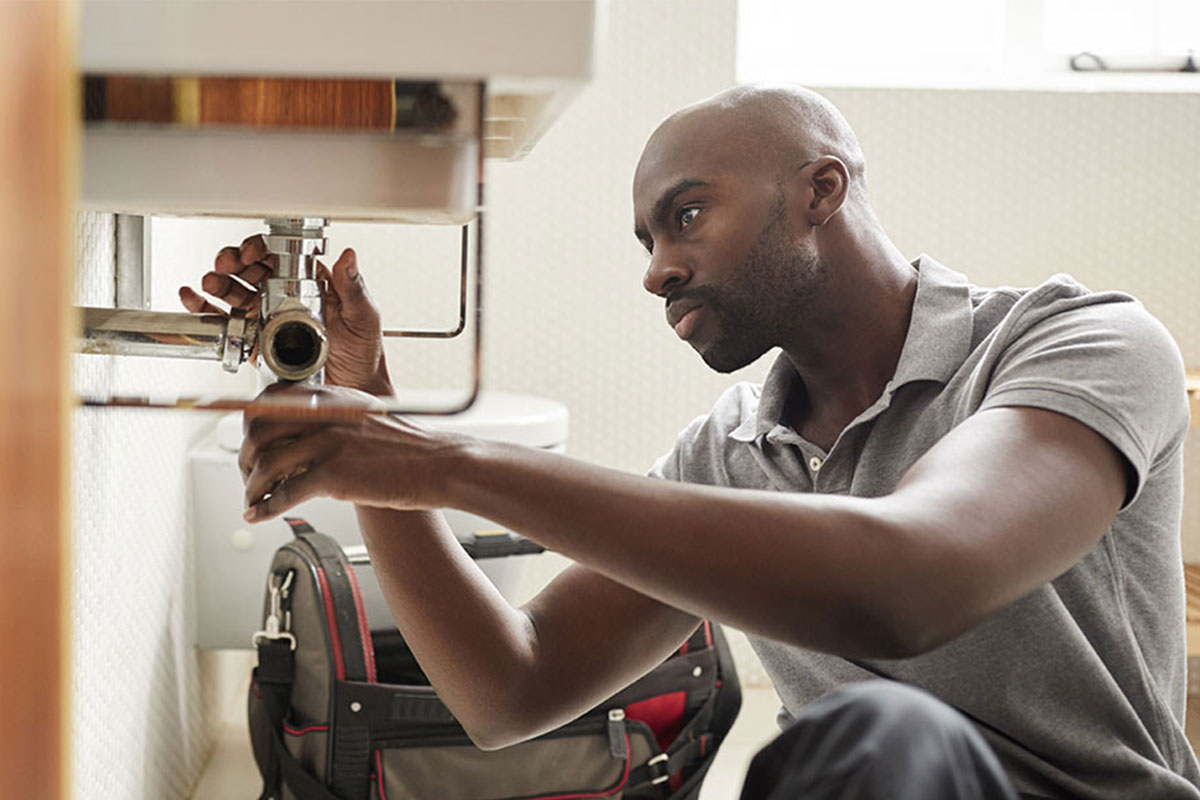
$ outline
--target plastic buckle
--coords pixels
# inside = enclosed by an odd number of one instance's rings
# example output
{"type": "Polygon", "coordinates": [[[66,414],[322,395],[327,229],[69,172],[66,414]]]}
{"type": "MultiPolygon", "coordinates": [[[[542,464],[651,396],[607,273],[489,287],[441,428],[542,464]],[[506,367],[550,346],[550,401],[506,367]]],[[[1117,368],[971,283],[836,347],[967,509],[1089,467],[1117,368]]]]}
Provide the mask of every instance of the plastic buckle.
{"type": "Polygon", "coordinates": [[[667,753],[661,753],[648,760],[646,766],[650,769],[651,773],[660,773],[650,779],[650,784],[655,785],[660,784],[669,780],[670,776],[666,766],[669,759],[667,753]]]}

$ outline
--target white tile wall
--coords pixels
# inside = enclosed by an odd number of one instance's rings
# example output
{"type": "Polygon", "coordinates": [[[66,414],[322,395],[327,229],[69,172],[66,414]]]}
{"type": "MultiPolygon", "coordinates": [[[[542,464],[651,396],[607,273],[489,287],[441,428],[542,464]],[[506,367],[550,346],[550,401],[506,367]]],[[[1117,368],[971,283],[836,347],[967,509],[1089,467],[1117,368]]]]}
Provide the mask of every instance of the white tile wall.
{"type": "MultiPolygon", "coordinates": [[[[212,422],[206,414],[138,410],[81,408],[72,413],[72,469],[73,539],[72,556],[73,648],[71,720],[74,798],[185,798],[189,794],[212,740],[214,700],[229,689],[216,679],[216,654],[198,654],[187,641],[185,452],[199,430],[212,422]]],[[[109,215],[79,214],[76,224],[77,281],[76,302],[82,305],[113,305],[113,218],[109,215]]],[[[157,381],[183,386],[196,365],[95,356],[73,357],[74,385],[89,392],[121,391],[128,386],[157,381]]]]}

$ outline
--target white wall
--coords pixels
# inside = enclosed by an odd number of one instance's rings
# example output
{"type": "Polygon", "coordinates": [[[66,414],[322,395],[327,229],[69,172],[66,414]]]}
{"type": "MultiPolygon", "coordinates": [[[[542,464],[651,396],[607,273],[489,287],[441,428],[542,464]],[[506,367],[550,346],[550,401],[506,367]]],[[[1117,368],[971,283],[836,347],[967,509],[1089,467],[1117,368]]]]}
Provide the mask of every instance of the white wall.
{"type": "MultiPolygon", "coordinates": [[[[632,234],[629,181],[643,143],[662,117],[733,83],[734,0],[614,0],[600,73],[524,162],[487,166],[486,387],[548,396],[567,402],[571,412],[570,452],[587,460],[639,473],[672,444],[675,433],[735,379],[761,379],[766,361],[733,376],[713,375],[664,323],[661,302],[639,288],[646,260],[632,234]]],[[[873,200],[886,227],[907,255],[927,252],[983,284],[1031,284],[1057,271],[1069,271],[1094,288],[1123,288],[1136,294],[1169,326],[1192,367],[1200,366],[1200,322],[1189,306],[1200,294],[1200,202],[1198,198],[1200,95],[1081,94],[844,89],[822,90],[845,112],[863,140],[873,200]]],[[[220,694],[212,657],[193,654],[185,641],[183,453],[209,418],[195,413],[78,410],[75,415],[76,641],[74,728],[77,797],[182,797],[212,736],[211,701],[220,694]]],[[[336,224],[330,228],[331,249],[353,244],[387,317],[398,325],[436,325],[452,312],[457,234],[336,224]]],[[[156,221],[156,256],[183,275],[203,273],[217,246],[261,229],[257,221],[156,221]]],[[[86,388],[208,382],[221,372],[212,364],[172,367],[77,357],[78,382],[86,388]]],[[[401,386],[460,385],[467,367],[463,347],[445,343],[389,344],[393,376],[401,386]]],[[[81,219],[81,302],[103,303],[112,222],[92,216],[81,219]]],[[[1189,554],[1200,559],[1200,514],[1189,504],[1189,554]]],[[[157,303],[167,306],[175,278],[156,279],[157,303]]],[[[757,666],[742,649],[744,678],[761,681],[757,666]]],[[[1194,438],[1188,460],[1200,458],[1194,438]]]]}
{"type": "MultiPolygon", "coordinates": [[[[195,436],[213,420],[209,414],[81,407],[72,413],[72,493],[73,511],[72,592],[73,648],[71,725],[74,797],[81,798],[185,798],[207,754],[216,721],[217,699],[228,689],[218,685],[215,654],[199,654],[189,645],[187,628],[186,503],[183,456],[195,436]]],[[[78,355],[73,358],[73,380],[80,395],[119,394],[148,384],[200,390],[226,382],[216,365],[78,355]]],[[[115,294],[113,274],[114,228],[112,215],[79,214],[76,223],[77,283],[74,301],[81,305],[112,307],[115,294]]]]}

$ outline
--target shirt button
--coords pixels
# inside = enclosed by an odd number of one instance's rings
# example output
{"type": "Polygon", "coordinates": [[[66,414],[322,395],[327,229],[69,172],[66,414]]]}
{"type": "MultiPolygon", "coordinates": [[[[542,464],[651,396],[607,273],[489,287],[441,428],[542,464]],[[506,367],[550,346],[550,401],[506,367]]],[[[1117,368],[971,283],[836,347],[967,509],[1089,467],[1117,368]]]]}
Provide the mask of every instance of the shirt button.
{"type": "Polygon", "coordinates": [[[823,462],[819,457],[814,456],[809,459],[809,465],[810,469],[814,472],[818,471],[821,467],[823,462]]]}

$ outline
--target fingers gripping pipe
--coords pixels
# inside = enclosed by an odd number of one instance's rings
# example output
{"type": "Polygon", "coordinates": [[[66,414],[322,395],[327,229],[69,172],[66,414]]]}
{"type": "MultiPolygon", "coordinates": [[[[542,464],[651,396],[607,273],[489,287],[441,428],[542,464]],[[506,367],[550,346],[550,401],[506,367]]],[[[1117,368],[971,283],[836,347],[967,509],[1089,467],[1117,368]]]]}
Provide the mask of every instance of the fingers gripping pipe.
{"type": "Polygon", "coordinates": [[[250,360],[257,344],[261,356],[260,375],[269,382],[280,380],[320,383],[328,351],[328,340],[323,320],[322,290],[316,278],[316,256],[323,255],[326,243],[323,233],[327,220],[320,218],[268,218],[267,246],[279,265],[262,287],[261,318],[226,317],[219,314],[195,314],[107,308],[80,308],[83,332],[76,349],[81,353],[169,357],[220,360],[227,371],[236,372],[241,364],[250,360]]]}

